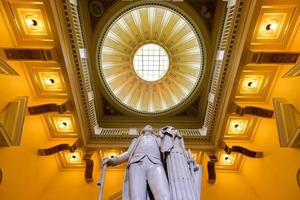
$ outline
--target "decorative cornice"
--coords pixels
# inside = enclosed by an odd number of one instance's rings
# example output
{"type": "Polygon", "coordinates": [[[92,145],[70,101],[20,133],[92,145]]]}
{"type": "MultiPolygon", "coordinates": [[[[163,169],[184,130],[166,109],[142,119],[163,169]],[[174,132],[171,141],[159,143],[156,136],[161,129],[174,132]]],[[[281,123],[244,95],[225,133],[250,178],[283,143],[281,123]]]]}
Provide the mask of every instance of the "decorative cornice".
{"type": "Polygon", "coordinates": [[[44,114],[44,113],[53,112],[57,112],[61,114],[62,113],[67,112],[72,110],[72,104],[70,100],[67,100],[67,101],[60,105],[53,103],[45,104],[34,106],[32,106],[28,107],[28,110],[31,115],[44,114]]]}
{"type": "Polygon", "coordinates": [[[5,60],[0,57],[0,73],[7,75],[12,75],[19,76],[19,74],[9,65],[5,62],[5,60]]]}
{"type": "Polygon", "coordinates": [[[295,108],[292,104],[288,103],[286,99],[282,98],[273,98],[273,102],[275,113],[279,138],[280,146],[282,147],[299,148],[300,146],[300,114],[295,108]]]}
{"type": "Polygon", "coordinates": [[[282,76],[282,78],[286,78],[300,76],[300,63],[298,63],[290,69],[282,76]]]}
{"type": "Polygon", "coordinates": [[[9,102],[5,108],[1,111],[0,116],[0,146],[17,146],[20,144],[25,117],[27,111],[27,107],[28,97],[22,96],[20,96],[9,102]]]}

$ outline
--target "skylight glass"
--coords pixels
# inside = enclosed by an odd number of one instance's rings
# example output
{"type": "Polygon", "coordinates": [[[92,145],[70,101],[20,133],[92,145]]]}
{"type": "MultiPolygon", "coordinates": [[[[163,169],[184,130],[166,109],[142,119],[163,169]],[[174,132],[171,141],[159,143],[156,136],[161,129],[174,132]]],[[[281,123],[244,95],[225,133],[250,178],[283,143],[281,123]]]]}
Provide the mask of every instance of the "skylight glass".
{"type": "Polygon", "coordinates": [[[160,79],[165,75],[168,70],[169,66],[169,59],[168,55],[164,49],[160,46],[156,44],[146,44],[140,47],[136,52],[134,56],[133,63],[134,69],[138,76],[144,80],[147,81],[156,81],[160,79]]]}

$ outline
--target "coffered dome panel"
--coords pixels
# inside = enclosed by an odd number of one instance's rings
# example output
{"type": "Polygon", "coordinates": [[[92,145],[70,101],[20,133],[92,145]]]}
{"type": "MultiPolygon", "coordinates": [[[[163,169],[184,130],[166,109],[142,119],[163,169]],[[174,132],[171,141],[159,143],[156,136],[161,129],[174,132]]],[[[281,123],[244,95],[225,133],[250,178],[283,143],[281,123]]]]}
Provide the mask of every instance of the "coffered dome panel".
{"type": "Polygon", "coordinates": [[[149,114],[155,114],[164,113],[178,108],[186,103],[195,93],[201,81],[204,67],[204,52],[200,34],[195,27],[190,19],[183,13],[173,8],[159,4],[152,4],[135,6],[124,11],[108,23],[107,27],[98,40],[97,56],[98,72],[103,85],[109,97],[119,105],[126,109],[136,113],[149,114]]]}

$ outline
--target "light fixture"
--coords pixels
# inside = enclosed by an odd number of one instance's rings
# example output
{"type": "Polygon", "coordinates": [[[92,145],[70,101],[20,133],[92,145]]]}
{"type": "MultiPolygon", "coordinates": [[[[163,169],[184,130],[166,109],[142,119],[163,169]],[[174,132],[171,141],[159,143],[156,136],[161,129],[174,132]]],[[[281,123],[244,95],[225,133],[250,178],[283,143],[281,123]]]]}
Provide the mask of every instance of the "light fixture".
{"type": "Polygon", "coordinates": [[[233,129],[237,131],[241,131],[242,130],[242,126],[240,124],[236,123],[234,124],[233,125],[233,129]]]}
{"type": "Polygon", "coordinates": [[[38,24],[38,22],[34,19],[32,19],[28,18],[27,20],[26,18],[26,22],[29,27],[33,26],[37,26],[38,24]]]}
{"type": "Polygon", "coordinates": [[[68,154],[68,160],[70,163],[79,162],[80,162],[81,157],[79,152],[75,151],[77,152],[69,153],[68,154]]]}
{"type": "Polygon", "coordinates": [[[68,123],[64,121],[63,121],[58,124],[59,128],[64,129],[66,129],[68,127],[68,123]]]}
{"type": "Polygon", "coordinates": [[[221,163],[227,165],[228,165],[232,164],[233,160],[232,155],[224,153],[223,155],[222,153],[221,159],[221,163]]]}
{"type": "Polygon", "coordinates": [[[278,25],[277,23],[269,23],[271,24],[267,24],[265,28],[266,28],[267,31],[275,31],[277,29],[278,25]]]}
{"type": "Polygon", "coordinates": [[[52,78],[48,78],[50,79],[46,79],[45,82],[46,85],[51,86],[55,84],[55,80],[52,78]]]}

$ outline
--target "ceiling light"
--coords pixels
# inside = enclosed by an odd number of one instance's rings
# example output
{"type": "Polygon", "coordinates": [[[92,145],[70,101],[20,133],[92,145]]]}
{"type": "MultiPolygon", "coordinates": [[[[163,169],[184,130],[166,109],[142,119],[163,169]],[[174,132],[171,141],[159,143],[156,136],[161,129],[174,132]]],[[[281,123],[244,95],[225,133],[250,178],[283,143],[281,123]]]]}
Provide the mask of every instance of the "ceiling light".
{"type": "Polygon", "coordinates": [[[271,23],[266,25],[266,30],[269,31],[273,31],[277,29],[278,25],[277,23],[271,23]]]}
{"type": "Polygon", "coordinates": [[[252,80],[254,81],[250,81],[247,83],[247,87],[250,88],[256,88],[257,86],[257,80],[252,80]]]}
{"type": "Polygon", "coordinates": [[[28,26],[37,26],[38,24],[36,20],[32,19],[26,19],[26,22],[28,26]]]}
{"type": "Polygon", "coordinates": [[[46,85],[51,86],[55,84],[55,80],[52,78],[48,78],[50,79],[46,79],[45,82],[46,85]]]}
{"type": "Polygon", "coordinates": [[[224,153],[223,155],[222,153],[221,159],[221,163],[227,165],[228,165],[232,164],[233,160],[233,159],[232,155],[231,155],[224,153]]]}
{"type": "Polygon", "coordinates": [[[65,129],[68,127],[68,123],[64,121],[60,123],[59,124],[58,126],[60,127],[58,128],[65,129]]]}
{"type": "Polygon", "coordinates": [[[242,126],[239,124],[237,123],[233,125],[233,129],[237,131],[241,131],[242,130],[242,126]]]}
{"type": "Polygon", "coordinates": [[[79,152],[72,152],[74,153],[70,153],[69,152],[68,157],[69,162],[74,162],[72,163],[76,162],[79,162],[81,158],[81,157],[79,152]]]}

